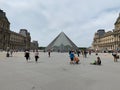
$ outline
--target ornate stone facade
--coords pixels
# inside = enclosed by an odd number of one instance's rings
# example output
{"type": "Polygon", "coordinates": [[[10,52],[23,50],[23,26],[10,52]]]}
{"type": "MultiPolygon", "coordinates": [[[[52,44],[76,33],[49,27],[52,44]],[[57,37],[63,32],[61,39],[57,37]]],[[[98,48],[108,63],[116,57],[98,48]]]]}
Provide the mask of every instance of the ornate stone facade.
{"type": "Polygon", "coordinates": [[[34,50],[32,51],[37,50],[38,50],[38,45],[39,47],[38,41],[33,40],[31,43],[31,50],[34,50]]]}
{"type": "Polygon", "coordinates": [[[24,36],[24,40],[25,46],[26,49],[30,49],[31,45],[30,47],[31,43],[31,37],[29,32],[25,29],[21,29],[19,33],[20,35],[24,36]]]}
{"type": "Polygon", "coordinates": [[[95,33],[94,38],[92,45],[94,50],[106,51],[113,50],[120,50],[120,13],[119,16],[116,21],[114,25],[115,25],[115,28],[111,31],[105,32],[105,30],[99,30],[95,33]],[[99,33],[104,32],[101,34],[99,33]]]}
{"type": "Polygon", "coordinates": [[[30,49],[30,44],[31,40],[30,33],[25,29],[21,29],[19,33],[18,33],[11,31],[10,34],[10,44],[9,45],[10,49],[17,50],[21,50],[30,49]],[[21,30],[23,32],[25,32],[25,37],[21,32],[20,34],[21,30]]]}
{"type": "Polygon", "coordinates": [[[21,29],[19,33],[14,32],[10,30],[10,23],[7,18],[5,12],[2,11],[4,10],[0,10],[0,49],[5,50],[13,49],[14,50],[21,50],[30,49],[31,39],[30,33],[25,29],[21,29]]]}
{"type": "Polygon", "coordinates": [[[10,23],[6,17],[6,13],[4,12],[2,11],[4,10],[0,10],[0,49],[1,49],[5,50],[8,46],[9,48],[10,38],[10,23]]]}

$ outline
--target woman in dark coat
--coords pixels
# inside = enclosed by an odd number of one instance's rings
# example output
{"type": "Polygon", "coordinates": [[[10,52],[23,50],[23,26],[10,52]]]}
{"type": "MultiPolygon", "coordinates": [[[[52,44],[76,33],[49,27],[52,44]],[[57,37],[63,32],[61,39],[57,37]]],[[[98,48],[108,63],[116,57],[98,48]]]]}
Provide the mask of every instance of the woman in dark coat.
{"type": "Polygon", "coordinates": [[[28,62],[28,59],[30,59],[30,55],[29,51],[26,51],[25,53],[25,57],[28,62]]]}

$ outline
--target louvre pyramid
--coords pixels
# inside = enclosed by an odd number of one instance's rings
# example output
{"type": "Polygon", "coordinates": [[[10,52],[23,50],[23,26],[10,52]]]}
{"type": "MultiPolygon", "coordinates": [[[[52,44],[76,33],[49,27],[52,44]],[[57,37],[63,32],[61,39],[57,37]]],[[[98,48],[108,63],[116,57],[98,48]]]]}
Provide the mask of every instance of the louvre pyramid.
{"type": "Polygon", "coordinates": [[[79,48],[64,34],[66,33],[62,32],[46,47],[46,51],[49,50],[58,51],[62,52],[66,52],[70,50],[76,50],[79,48]]]}

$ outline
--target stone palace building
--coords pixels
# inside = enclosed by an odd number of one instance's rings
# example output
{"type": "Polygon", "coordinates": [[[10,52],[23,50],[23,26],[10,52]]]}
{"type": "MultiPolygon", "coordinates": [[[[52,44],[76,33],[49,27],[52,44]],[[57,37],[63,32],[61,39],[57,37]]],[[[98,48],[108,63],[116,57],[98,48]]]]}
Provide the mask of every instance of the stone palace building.
{"type": "Polygon", "coordinates": [[[114,29],[111,31],[105,32],[105,30],[103,29],[98,30],[95,34],[94,37],[92,45],[92,47],[94,50],[107,51],[116,50],[120,50],[120,13],[119,16],[114,24],[114,29]]]}
{"type": "MultiPolygon", "coordinates": [[[[25,29],[20,29],[19,33],[17,33],[13,31],[10,30],[10,23],[7,18],[6,15],[5,11],[4,13],[3,10],[0,9],[0,50],[11,50],[9,49],[15,50],[19,50],[32,49],[31,46],[31,37],[29,32],[25,29]]],[[[35,48],[39,47],[37,46],[39,45],[35,46],[33,47],[35,48]]]]}

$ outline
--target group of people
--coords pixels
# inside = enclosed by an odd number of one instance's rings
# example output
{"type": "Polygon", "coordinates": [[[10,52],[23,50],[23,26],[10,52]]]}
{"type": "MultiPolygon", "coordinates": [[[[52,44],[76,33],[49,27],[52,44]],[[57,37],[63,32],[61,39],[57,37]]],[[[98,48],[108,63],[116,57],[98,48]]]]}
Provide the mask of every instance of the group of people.
{"type": "MultiPolygon", "coordinates": [[[[28,50],[26,50],[25,52],[25,56],[27,63],[29,59],[30,61],[30,54],[28,50]]],[[[39,53],[38,50],[36,50],[34,55],[35,59],[36,63],[37,62],[39,57],[39,53]]]]}
{"type": "Polygon", "coordinates": [[[78,57],[74,55],[74,53],[75,52],[71,51],[69,53],[70,57],[70,61],[71,59],[70,64],[79,64],[79,60],[80,61],[78,57]]]}
{"type": "MultiPolygon", "coordinates": [[[[78,57],[76,56],[74,55],[74,51],[70,51],[69,54],[70,54],[70,58],[71,62],[69,63],[77,63],[77,65],[80,60],[79,59],[78,56],[79,58],[79,53],[77,51],[78,57]]],[[[95,60],[91,63],[89,64],[96,65],[101,65],[101,60],[99,56],[98,55],[98,50],[97,52],[96,50],[95,55],[97,55],[97,60],[95,60]]],[[[114,59],[114,62],[117,62],[120,57],[119,56],[117,51],[113,51],[112,55],[114,59]]],[[[81,51],[84,58],[85,57],[86,58],[87,57],[87,53],[88,53],[85,49],[84,51],[81,51]]],[[[89,56],[90,54],[91,56],[91,51],[89,51],[89,56]]]]}
{"type": "MultiPolygon", "coordinates": [[[[70,60],[70,64],[79,64],[80,61],[78,57],[80,56],[78,55],[77,57],[74,53],[74,51],[69,51],[70,60]]],[[[101,65],[101,60],[99,56],[97,56],[97,60],[95,60],[91,63],[89,64],[96,65],[101,65]]],[[[113,52],[112,55],[114,58],[114,62],[117,62],[119,58],[119,54],[118,56],[117,52],[113,52]]],[[[27,63],[29,59],[30,61],[30,53],[27,49],[25,52],[25,55],[24,55],[26,59],[27,63]]],[[[35,62],[38,62],[39,54],[38,50],[35,50],[34,54],[35,62]]],[[[8,53],[7,51],[6,57],[12,56],[13,51],[11,49],[8,53]],[[10,52],[10,53],[9,54],[9,52],[10,52]]],[[[48,57],[50,57],[50,55],[51,51],[49,49],[48,53],[48,57]]],[[[99,53],[95,54],[98,55],[98,54],[99,53]]],[[[77,52],[77,54],[78,54],[78,53],[77,52]]],[[[86,56],[86,55],[85,54],[85,56],[86,56]]]]}
{"type": "MultiPolygon", "coordinates": [[[[75,57],[74,51],[69,51],[70,59],[70,64],[79,64],[79,60],[80,61],[78,57],[76,55],[75,57]]],[[[101,65],[101,60],[99,56],[98,55],[97,60],[95,60],[91,63],[89,64],[96,65],[101,65]]]]}

